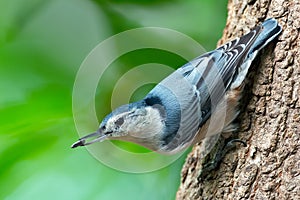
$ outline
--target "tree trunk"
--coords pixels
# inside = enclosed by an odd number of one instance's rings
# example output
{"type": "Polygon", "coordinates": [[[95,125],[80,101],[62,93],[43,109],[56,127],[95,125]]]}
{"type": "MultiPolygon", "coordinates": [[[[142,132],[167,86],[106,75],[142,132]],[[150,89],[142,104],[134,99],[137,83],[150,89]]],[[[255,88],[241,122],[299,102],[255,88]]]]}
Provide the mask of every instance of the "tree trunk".
{"type": "Polygon", "coordinates": [[[283,30],[278,39],[261,51],[250,70],[250,84],[246,87],[247,95],[247,105],[240,116],[241,126],[237,136],[247,142],[248,147],[239,147],[227,154],[218,168],[211,173],[211,179],[197,180],[201,168],[200,151],[199,145],[195,146],[187,158],[181,174],[181,184],[177,193],[177,199],[286,199],[300,199],[300,82],[300,38],[299,34],[300,26],[300,0],[229,0],[228,7],[228,19],[220,44],[246,33],[257,24],[272,16],[277,19],[283,30]]]}

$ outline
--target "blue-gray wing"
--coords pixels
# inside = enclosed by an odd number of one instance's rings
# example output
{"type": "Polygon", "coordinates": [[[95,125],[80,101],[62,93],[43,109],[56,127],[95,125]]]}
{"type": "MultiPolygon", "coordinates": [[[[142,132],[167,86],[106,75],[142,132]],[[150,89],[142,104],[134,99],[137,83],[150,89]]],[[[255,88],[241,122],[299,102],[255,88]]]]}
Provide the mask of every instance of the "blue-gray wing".
{"type": "Polygon", "coordinates": [[[199,96],[200,105],[201,109],[201,118],[200,126],[205,123],[210,116],[216,106],[220,101],[223,97],[228,89],[229,89],[232,82],[239,71],[238,67],[239,68],[242,64],[250,49],[252,45],[255,41],[261,30],[261,26],[259,26],[247,34],[242,37],[229,42],[215,50],[207,53],[195,59],[184,66],[178,69],[182,74],[192,85],[196,87],[197,96],[199,96]]]}

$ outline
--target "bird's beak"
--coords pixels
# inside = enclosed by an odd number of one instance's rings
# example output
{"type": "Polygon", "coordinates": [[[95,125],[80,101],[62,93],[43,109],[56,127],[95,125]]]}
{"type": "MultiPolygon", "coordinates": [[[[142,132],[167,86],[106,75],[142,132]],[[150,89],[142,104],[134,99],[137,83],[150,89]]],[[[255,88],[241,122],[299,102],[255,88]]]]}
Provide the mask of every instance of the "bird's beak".
{"type": "Polygon", "coordinates": [[[105,135],[98,130],[99,131],[90,134],[81,138],[76,142],[71,145],[71,148],[75,148],[79,146],[85,146],[96,142],[100,142],[106,139],[109,135],[105,135]],[[94,139],[88,142],[87,139],[92,139],[90,138],[94,138],[94,139]]]}

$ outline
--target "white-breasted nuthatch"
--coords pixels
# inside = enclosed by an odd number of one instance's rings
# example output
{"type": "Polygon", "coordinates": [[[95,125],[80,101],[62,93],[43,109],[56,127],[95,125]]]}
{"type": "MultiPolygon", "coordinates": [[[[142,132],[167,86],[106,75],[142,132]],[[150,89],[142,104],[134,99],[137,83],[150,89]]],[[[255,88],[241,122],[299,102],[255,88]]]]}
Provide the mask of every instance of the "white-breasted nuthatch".
{"type": "Polygon", "coordinates": [[[239,112],[238,106],[245,79],[249,68],[253,60],[261,49],[281,33],[281,28],[275,19],[271,18],[262,23],[247,34],[241,37],[229,42],[222,46],[195,59],[178,69],[163,80],[147,94],[145,98],[140,101],[121,106],[105,117],[97,131],[93,133],[81,138],[71,146],[72,148],[83,146],[108,139],[129,141],[133,142],[160,153],[172,154],[181,151],[208,136],[212,136],[228,129],[233,120],[236,118],[239,112]]]}

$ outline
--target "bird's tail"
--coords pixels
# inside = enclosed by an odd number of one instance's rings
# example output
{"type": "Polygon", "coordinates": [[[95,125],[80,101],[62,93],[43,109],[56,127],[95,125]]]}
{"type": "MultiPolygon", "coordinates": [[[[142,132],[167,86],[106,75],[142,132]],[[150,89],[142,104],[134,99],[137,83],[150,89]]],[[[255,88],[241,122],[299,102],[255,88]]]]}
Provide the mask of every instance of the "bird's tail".
{"type": "Polygon", "coordinates": [[[257,37],[255,41],[250,49],[247,57],[250,59],[254,59],[258,51],[265,47],[268,43],[278,36],[282,30],[281,26],[278,23],[274,18],[270,18],[265,21],[260,25],[262,28],[260,33],[257,37]]]}
{"type": "Polygon", "coordinates": [[[265,20],[260,26],[253,29],[259,29],[259,33],[258,36],[257,36],[249,49],[248,54],[246,55],[244,60],[242,64],[239,68],[238,70],[239,72],[235,79],[231,85],[231,88],[235,88],[240,86],[248,72],[250,66],[252,62],[256,56],[259,51],[263,48],[270,42],[273,40],[281,33],[282,29],[280,25],[278,23],[276,19],[272,18],[265,20]]]}

